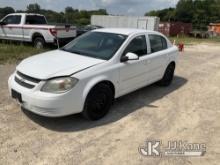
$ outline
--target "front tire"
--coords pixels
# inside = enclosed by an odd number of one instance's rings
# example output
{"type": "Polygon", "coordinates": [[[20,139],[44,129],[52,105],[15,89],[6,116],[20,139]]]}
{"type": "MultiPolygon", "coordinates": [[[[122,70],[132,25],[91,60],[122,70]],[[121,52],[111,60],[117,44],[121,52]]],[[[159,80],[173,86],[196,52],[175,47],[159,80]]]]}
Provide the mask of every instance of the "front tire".
{"type": "Polygon", "coordinates": [[[172,63],[167,66],[169,67],[167,67],[163,77],[158,83],[157,81],[157,85],[161,86],[165,86],[165,87],[170,85],[172,83],[174,75],[175,69],[175,64],[172,63]]]}
{"type": "Polygon", "coordinates": [[[104,84],[98,84],[90,91],[86,99],[86,100],[83,112],[82,113],[84,117],[90,120],[98,120],[104,117],[109,111],[113,102],[114,95],[112,90],[108,85],[104,84]]]}

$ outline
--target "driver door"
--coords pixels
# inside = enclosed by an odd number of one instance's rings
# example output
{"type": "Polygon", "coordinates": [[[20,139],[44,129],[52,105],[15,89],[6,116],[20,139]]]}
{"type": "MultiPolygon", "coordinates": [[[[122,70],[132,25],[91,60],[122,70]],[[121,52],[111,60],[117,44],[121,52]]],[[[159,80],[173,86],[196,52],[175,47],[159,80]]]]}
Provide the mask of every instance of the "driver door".
{"type": "Polygon", "coordinates": [[[126,48],[122,56],[124,56],[128,53],[134,53],[139,56],[139,59],[137,60],[133,60],[122,63],[120,70],[120,87],[121,95],[122,95],[146,85],[147,84],[146,77],[146,72],[145,59],[140,57],[147,55],[147,47],[146,36],[144,35],[140,35],[131,40],[131,41],[126,48]]]}

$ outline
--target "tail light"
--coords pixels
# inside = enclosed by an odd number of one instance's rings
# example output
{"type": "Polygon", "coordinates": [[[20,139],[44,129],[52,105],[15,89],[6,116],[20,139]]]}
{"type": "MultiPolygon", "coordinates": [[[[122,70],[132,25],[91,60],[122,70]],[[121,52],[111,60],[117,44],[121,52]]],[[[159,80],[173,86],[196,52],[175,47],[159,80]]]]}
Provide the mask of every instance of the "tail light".
{"type": "Polygon", "coordinates": [[[57,36],[57,30],[55,29],[49,29],[50,33],[54,36],[57,36]]]}

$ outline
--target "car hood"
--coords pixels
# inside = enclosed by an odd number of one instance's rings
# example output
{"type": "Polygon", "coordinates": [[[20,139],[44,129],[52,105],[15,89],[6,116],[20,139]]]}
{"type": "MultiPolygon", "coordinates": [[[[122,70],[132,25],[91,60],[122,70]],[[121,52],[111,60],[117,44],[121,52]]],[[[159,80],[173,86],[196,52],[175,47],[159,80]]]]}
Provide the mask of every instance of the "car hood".
{"type": "Polygon", "coordinates": [[[52,51],[44,53],[34,56],[28,58],[24,60],[18,65],[16,69],[20,72],[26,75],[39,79],[49,79],[55,77],[64,76],[68,76],[98,64],[103,62],[106,60],[95,59],[97,58],[92,58],[67,52],[60,50],[54,50],[56,51],[52,51]]]}

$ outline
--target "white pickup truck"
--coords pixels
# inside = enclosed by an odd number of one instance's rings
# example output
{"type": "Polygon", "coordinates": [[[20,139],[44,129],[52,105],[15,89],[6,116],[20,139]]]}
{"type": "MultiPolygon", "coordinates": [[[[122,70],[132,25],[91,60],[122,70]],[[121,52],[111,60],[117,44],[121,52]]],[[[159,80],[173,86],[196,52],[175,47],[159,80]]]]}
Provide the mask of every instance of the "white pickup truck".
{"type": "Polygon", "coordinates": [[[13,13],[6,16],[1,20],[0,21],[0,39],[9,40],[28,42],[32,42],[34,46],[38,48],[42,48],[47,44],[53,44],[66,43],[76,37],[77,34],[76,29],[74,26],[66,25],[48,25],[47,21],[44,15],[37,14],[17,13],[13,13]]]}

